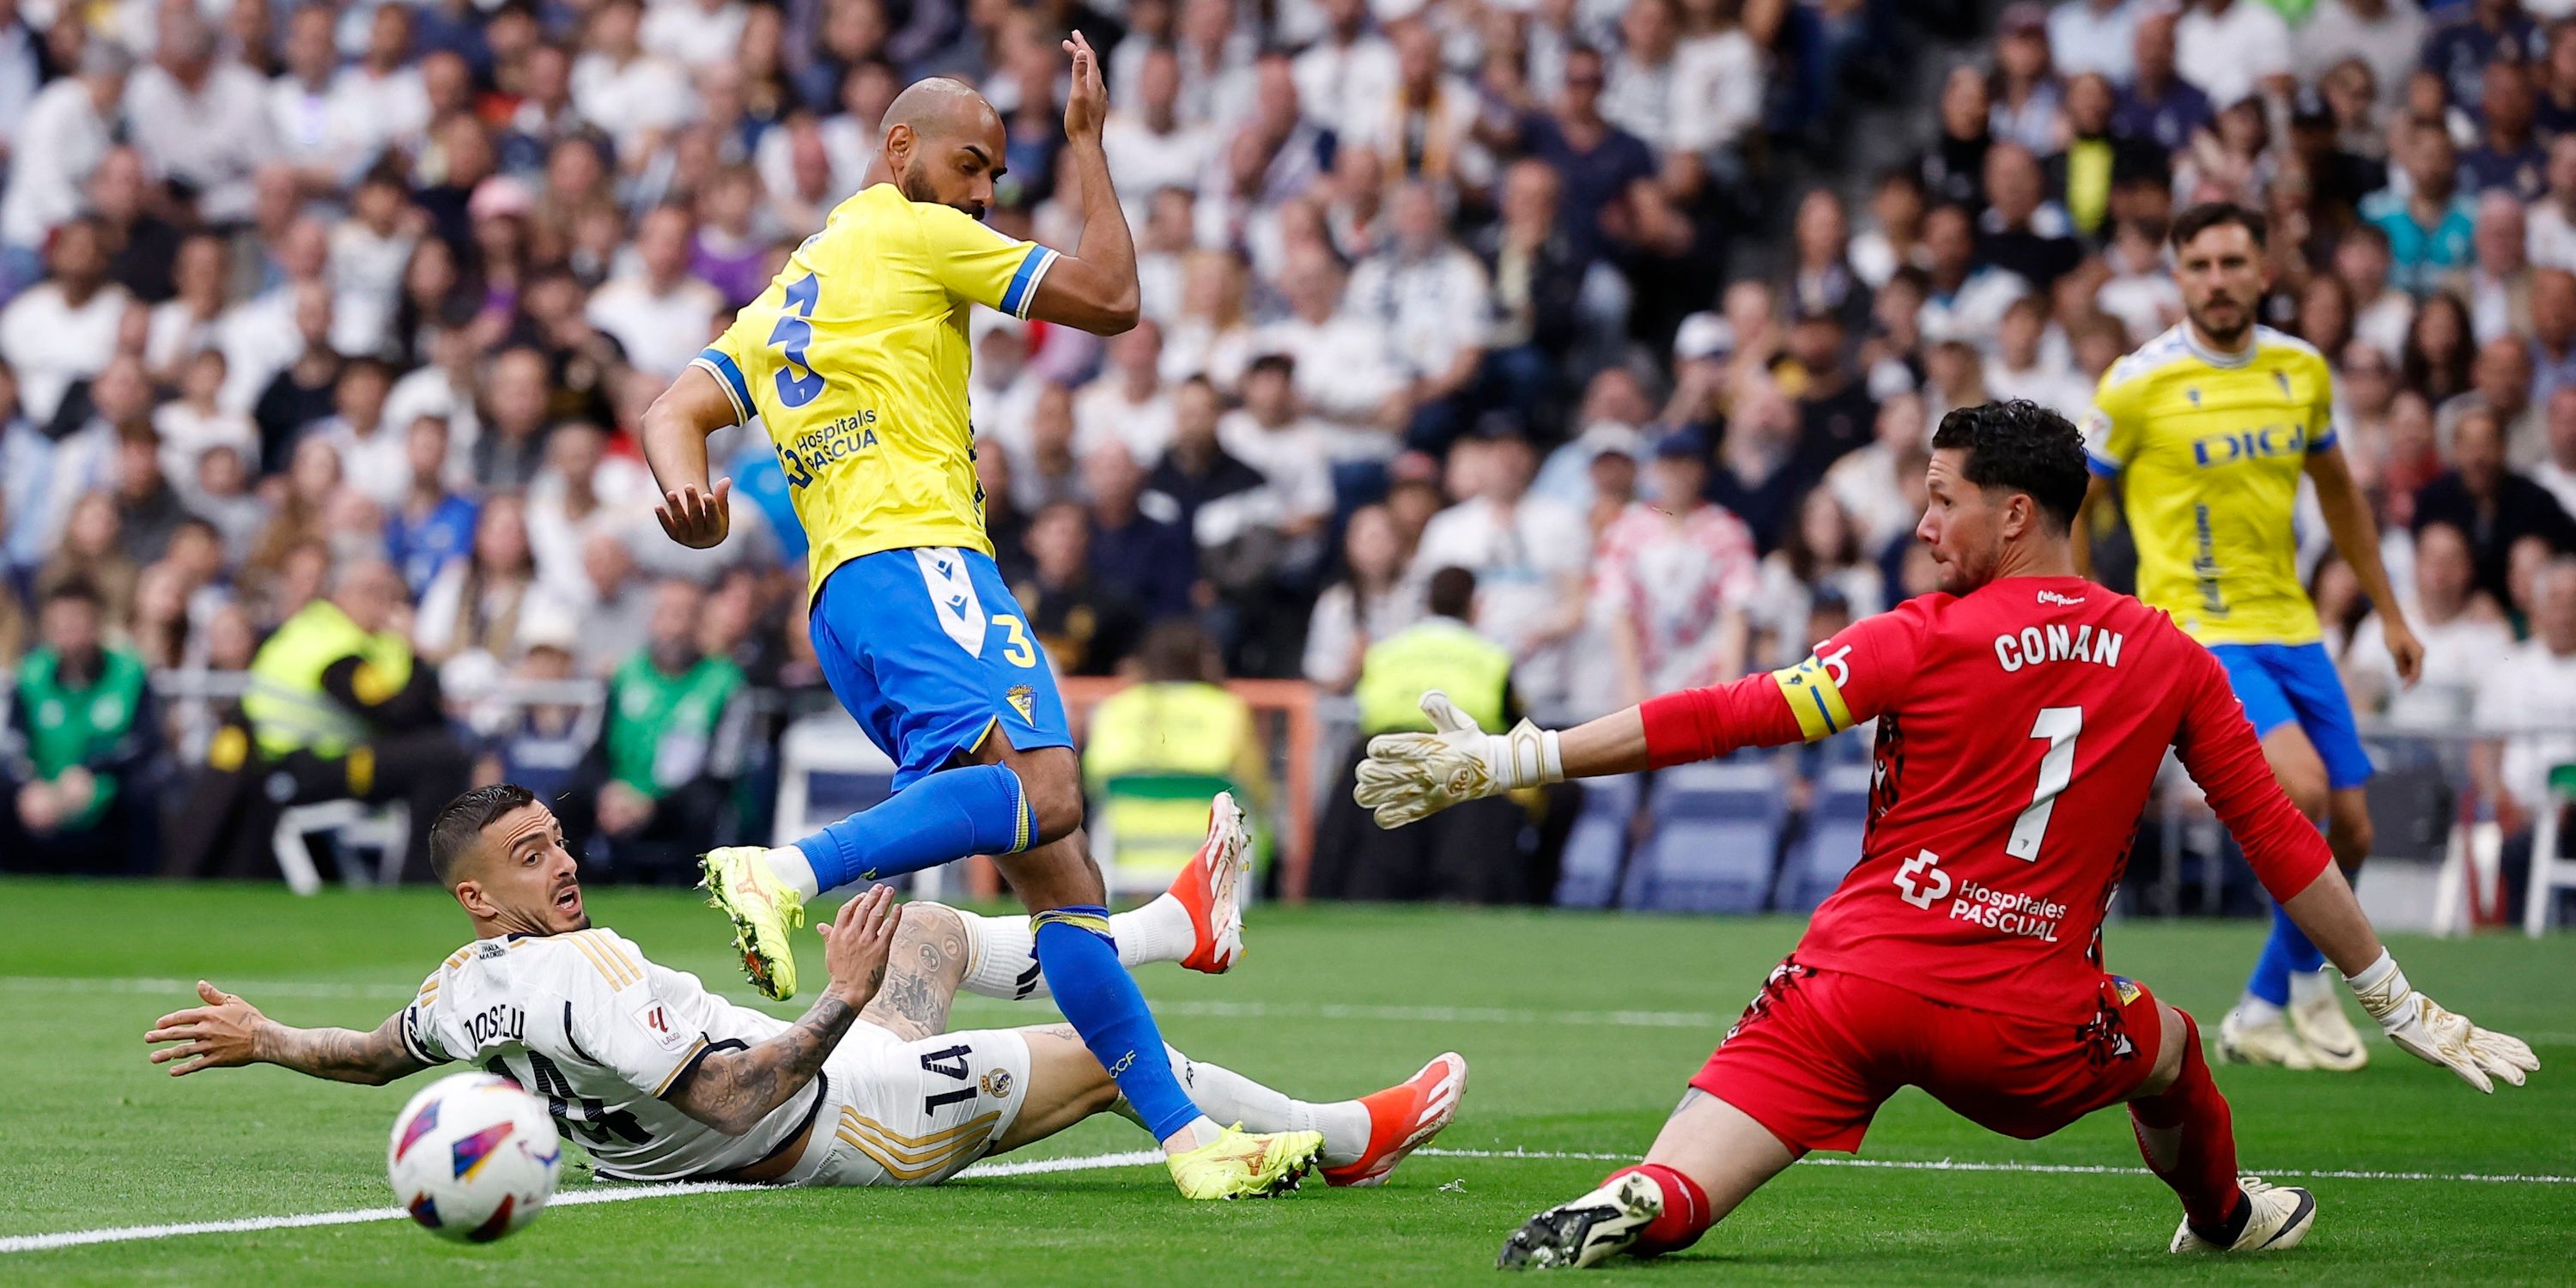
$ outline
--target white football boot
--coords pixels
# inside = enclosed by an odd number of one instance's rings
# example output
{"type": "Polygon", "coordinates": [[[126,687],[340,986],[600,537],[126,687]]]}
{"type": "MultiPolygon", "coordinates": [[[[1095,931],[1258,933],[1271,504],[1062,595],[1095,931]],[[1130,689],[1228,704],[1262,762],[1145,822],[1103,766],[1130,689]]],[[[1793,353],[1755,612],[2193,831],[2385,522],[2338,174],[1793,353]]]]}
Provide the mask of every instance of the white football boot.
{"type": "Polygon", "coordinates": [[[2257,1177],[2239,1177],[2239,1185],[2251,1206],[2249,1217],[2235,1241],[2223,1248],[2193,1232],[2187,1220],[2179,1226],[2168,1248],[2171,1253],[2279,1251],[2298,1246],[2313,1224],[2316,1208],[2312,1194],[2304,1188],[2273,1186],[2257,1177]]]}
{"type": "Polygon", "coordinates": [[[2239,1010],[2231,1010],[2222,1020],[2217,1036],[2217,1049],[2222,1060],[2233,1063],[2275,1066],[2293,1070],[2309,1070],[2315,1067],[2310,1051],[2291,1030],[2285,1018],[2280,1016],[2258,1023],[2247,1023],[2239,1010]]]}
{"type": "Polygon", "coordinates": [[[2316,1068],[2333,1071],[2355,1071],[2367,1066],[2370,1057],[2363,1038],[2342,1009],[2339,983],[2320,972],[2293,974],[2287,1016],[2297,1038],[2316,1068]]]}

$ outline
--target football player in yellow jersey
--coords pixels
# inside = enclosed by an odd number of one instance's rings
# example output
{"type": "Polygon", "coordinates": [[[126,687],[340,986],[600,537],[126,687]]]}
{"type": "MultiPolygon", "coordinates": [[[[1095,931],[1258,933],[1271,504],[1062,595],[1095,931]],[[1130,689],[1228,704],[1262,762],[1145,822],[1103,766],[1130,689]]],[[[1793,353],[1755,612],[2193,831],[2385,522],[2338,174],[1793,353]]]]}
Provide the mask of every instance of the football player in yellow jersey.
{"type": "MultiPolygon", "coordinates": [[[[706,889],[730,919],[752,983],[774,998],[795,991],[790,932],[801,924],[803,901],[845,884],[880,880],[976,854],[991,854],[1034,915],[1034,961],[978,964],[1047,983],[1063,1011],[1167,1153],[1176,1184],[1193,1199],[1278,1193],[1315,1163],[1322,1139],[1310,1131],[1250,1135],[1207,1119],[1173,1076],[1158,1029],[1110,937],[1103,878],[1085,846],[1080,772],[1053,677],[993,560],[975,475],[968,411],[968,315],[976,304],[1106,335],[1132,328],[1139,308],[1134,250],[1100,144],[1107,97],[1092,48],[1075,32],[1064,153],[1085,221],[1076,255],[1003,236],[980,222],[1005,163],[1005,127],[990,103],[962,82],[931,78],[907,88],[887,109],[882,154],[891,178],[844,201],[768,287],[645,414],[641,438],[664,497],[656,513],[673,540],[701,548],[721,542],[729,527],[729,479],[709,484],[706,435],[758,417],[777,452],[810,546],[812,643],[834,693],[899,765],[893,796],[790,847],[723,847],[705,856],[706,889]]],[[[1141,910],[1143,935],[1192,945],[1188,962],[1213,974],[1229,968],[1240,947],[1240,893],[1248,862],[1239,812],[1220,795],[1194,880],[1141,910]]]]}
{"type": "MultiPolygon", "coordinates": [[[[2267,287],[2264,216],[2227,202],[2191,206],[2176,217],[2171,238],[2187,319],[2107,370],[2085,428],[2093,478],[2088,505],[2118,486],[2138,553],[2138,598],[2164,611],[2221,659],[2283,789],[2304,813],[2324,823],[2332,850],[2348,873],[2367,855],[2373,838],[2362,787],[2372,772],[2344,690],[2296,571],[2292,516],[2300,478],[2312,480],[2334,543],[2379,611],[2387,646],[2407,684],[2414,681],[2423,656],[2381,566],[2376,525],[2337,444],[2328,364],[2313,346],[2255,323],[2253,310],[2267,287]]],[[[2229,1059],[2301,1068],[2360,1069],[2368,1056],[2320,969],[2323,956],[2276,907],[2273,929],[2239,1002],[2220,1027],[2219,1049],[2229,1059]]]]}

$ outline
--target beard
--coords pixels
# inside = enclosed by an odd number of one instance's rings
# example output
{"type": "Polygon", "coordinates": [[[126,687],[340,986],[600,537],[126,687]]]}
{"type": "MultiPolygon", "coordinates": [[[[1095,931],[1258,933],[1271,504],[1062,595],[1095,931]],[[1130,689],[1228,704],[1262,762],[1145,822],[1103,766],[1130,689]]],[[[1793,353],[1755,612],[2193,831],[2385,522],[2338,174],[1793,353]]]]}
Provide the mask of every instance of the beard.
{"type": "Polygon", "coordinates": [[[2240,305],[2230,301],[2228,306],[2236,310],[2234,323],[2222,326],[2213,321],[2206,307],[2187,309],[2190,321],[2201,333],[2225,349],[2234,349],[2249,332],[2254,323],[2253,311],[2250,305],[2240,305]]]}
{"type": "Polygon", "coordinates": [[[923,162],[916,156],[895,175],[894,182],[906,200],[918,203],[948,205],[980,221],[986,212],[979,206],[945,200],[938,194],[923,162]]]}

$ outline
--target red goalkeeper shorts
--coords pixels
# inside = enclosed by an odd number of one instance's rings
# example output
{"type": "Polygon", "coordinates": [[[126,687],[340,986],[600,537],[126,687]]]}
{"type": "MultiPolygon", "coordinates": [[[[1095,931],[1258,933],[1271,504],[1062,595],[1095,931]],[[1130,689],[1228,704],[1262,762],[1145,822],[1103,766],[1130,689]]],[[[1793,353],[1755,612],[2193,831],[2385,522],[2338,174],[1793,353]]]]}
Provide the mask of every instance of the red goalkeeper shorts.
{"type": "Polygon", "coordinates": [[[1999,1133],[2029,1140],[2049,1135],[2088,1113],[2127,1100],[2155,1065],[2162,1037],[2155,1001],[2143,986],[2119,976],[2101,976],[2094,1019],[2082,1024],[2043,1021],[1943,1003],[1876,980],[1803,966],[1791,959],[1774,970],[1746,1012],[1690,1084],[1747,1113],[1793,1150],[1856,1151],[1878,1106],[1902,1086],[1918,1086],[1963,1117],[1999,1133]]]}

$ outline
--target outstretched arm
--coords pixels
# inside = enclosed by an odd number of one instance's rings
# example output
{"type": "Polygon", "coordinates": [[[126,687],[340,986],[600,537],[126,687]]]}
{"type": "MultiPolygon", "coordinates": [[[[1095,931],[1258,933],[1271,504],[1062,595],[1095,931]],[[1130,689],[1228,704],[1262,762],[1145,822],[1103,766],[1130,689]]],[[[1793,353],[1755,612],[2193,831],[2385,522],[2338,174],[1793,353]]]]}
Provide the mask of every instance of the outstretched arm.
{"type": "Polygon", "coordinates": [[[833,922],[819,928],[827,941],[828,987],[796,1024],[776,1036],[741,1050],[712,1054],[700,1061],[665,1097],[675,1108],[727,1135],[743,1135],[813,1080],[821,1065],[884,982],[889,948],[902,915],[889,887],[878,886],[843,905],[833,922]]]}
{"type": "Polygon", "coordinates": [[[2304,470],[2315,485],[2318,499],[2334,544],[2379,613],[2385,643],[2402,682],[2410,688],[2420,676],[2424,648],[2415,637],[2396,598],[2382,562],[2376,522],[2339,446],[2329,446],[2308,455],[2304,470]]]}
{"type": "Polygon", "coordinates": [[[1878,715],[1912,670],[1920,616],[1904,607],[1854,626],[1794,667],[1660,696],[1561,733],[1540,729],[1526,719],[1505,734],[1486,734],[1437,690],[1423,695],[1422,708],[1433,722],[1434,732],[1382,734],[1372,739],[1357,771],[1353,799],[1372,810],[1380,827],[1398,827],[1462,801],[1567,779],[1620,774],[1714,758],[1747,746],[1776,746],[1828,737],[1878,715]]]}
{"type": "Polygon", "coordinates": [[[2070,529],[2070,543],[2073,560],[2078,575],[2089,578],[2093,576],[2091,541],[2092,520],[2099,507],[2111,504],[2113,481],[2099,473],[2089,475],[2085,496],[2070,529]]]}
{"type": "Polygon", "coordinates": [[[654,512],[667,535],[680,544],[703,549],[720,544],[728,534],[730,479],[718,480],[710,488],[706,441],[710,433],[742,422],[742,414],[717,377],[701,366],[692,365],[648,407],[641,421],[640,440],[649,466],[663,495],[654,512]]]}
{"type": "Polygon", "coordinates": [[[2245,853],[2256,874],[2289,916],[2346,978],[2358,998],[2395,1044],[2424,1060],[2449,1068],[2467,1084],[2491,1094],[2493,1078],[2520,1086],[2539,1063],[2526,1044],[2512,1036],[2479,1027],[2414,990],[2376,934],[2319,833],[2280,790],[2217,660],[2195,649],[2194,689],[2176,748],[2182,762],[2245,853]]]}
{"type": "Polygon", "coordinates": [[[1076,30],[1062,45],[1072,59],[1072,89],[1064,114],[1068,155],[1080,193],[1084,223],[1077,252],[1057,257],[1041,280],[1029,316],[1099,335],[1117,335],[1135,327],[1140,313],[1140,294],[1132,236],[1114,190],[1102,142],[1102,128],[1109,103],[1096,56],[1083,34],[1076,30]]]}
{"type": "Polygon", "coordinates": [[[196,987],[206,1005],[164,1015],[145,1036],[146,1043],[177,1043],[153,1050],[151,1063],[175,1062],[169,1073],[175,1078],[206,1069],[269,1063],[319,1078],[378,1086],[430,1066],[407,1050],[399,1032],[404,1017],[399,1011],[371,1031],[363,1033],[341,1028],[300,1029],[275,1023],[248,1002],[201,980],[196,987]]]}

